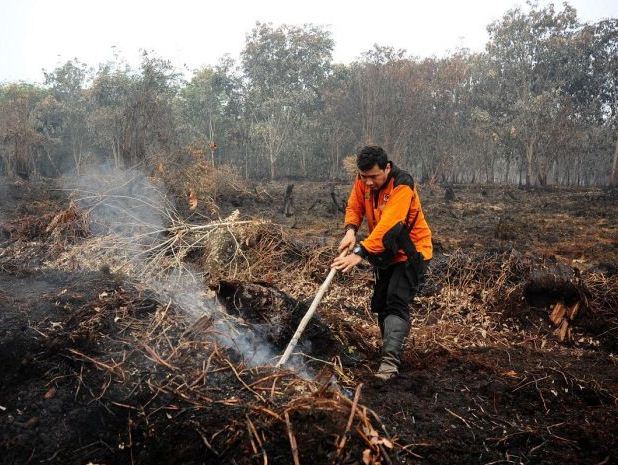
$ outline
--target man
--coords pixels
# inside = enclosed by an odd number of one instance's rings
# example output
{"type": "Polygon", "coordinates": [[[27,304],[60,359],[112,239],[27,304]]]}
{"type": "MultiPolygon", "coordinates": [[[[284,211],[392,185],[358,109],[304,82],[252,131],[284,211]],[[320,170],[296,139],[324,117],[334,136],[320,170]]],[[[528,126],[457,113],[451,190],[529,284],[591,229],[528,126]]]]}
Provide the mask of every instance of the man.
{"type": "Polygon", "coordinates": [[[386,152],[379,146],[365,146],[357,153],[357,165],[359,172],[348,201],[345,218],[346,233],[339,246],[339,251],[352,250],[350,254],[336,258],[331,266],[346,273],[365,258],[374,265],[376,278],[370,307],[377,316],[383,342],[380,365],[375,375],[378,379],[386,381],[396,376],[399,370],[401,353],[410,328],[409,305],[424,277],[428,262],[432,257],[431,232],[423,214],[420,199],[411,176],[388,160],[386,152]],[[363,241],[356,245],[356,235],[364,216],[367,220],[369,236],[363,241]]]}

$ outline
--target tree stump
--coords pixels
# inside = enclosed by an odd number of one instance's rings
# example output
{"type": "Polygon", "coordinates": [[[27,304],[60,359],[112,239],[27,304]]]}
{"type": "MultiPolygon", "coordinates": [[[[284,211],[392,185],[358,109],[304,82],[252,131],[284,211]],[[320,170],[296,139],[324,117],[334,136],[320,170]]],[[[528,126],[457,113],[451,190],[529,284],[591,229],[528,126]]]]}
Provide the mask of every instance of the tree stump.
{"type": "Polygon", "coordinates": [[[560,341],[572,340],[572,324],[583,314],[587,307],[586,290],[577,273],[573,268],[559,262],[547,262],[532,271],[524,287],[524,297],[529,304],[535,306],[548,306],[550,311],[549,318],[556,328],[555,333],[560,341]]]}
{"type": "Polygon", "coordinates": [[[289,183],[286,188],[283,205],[283,212],[285,216],[289,218],[294,215],[295,211],[294,206],[294,197],[293,193],[294,185],[289,183]]]}
{"type": "Polygon", "coordinates": [[[456,200],[456,197],[453,189],[452,186],[447,186],[445,190],[445,194],[444,197],[447,202],[450,202],[456,200]]]}
{"type": "Polygon", "coordinates": [[[331,187],[330,193],[331,199],[333,203],[335,208],[335,212],[345,213],[346,208],[346,204],[345,201],[341,200],[338,199],[335,191],[335,187],[333,184],[331,187]]]}

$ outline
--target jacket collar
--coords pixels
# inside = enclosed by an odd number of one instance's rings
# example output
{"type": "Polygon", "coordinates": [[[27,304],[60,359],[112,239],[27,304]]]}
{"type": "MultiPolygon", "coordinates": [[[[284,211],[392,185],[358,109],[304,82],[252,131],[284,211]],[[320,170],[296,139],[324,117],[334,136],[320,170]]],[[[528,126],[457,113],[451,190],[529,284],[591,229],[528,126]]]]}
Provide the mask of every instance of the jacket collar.
{"type": "Polygon", "coordinates": [[[381,191],[389,185],[392,179],[396,177],[399,173],[399,168],[392,161],[390,162],[391,168],[391,169],[383,186],[378,190],[381,191]]]}

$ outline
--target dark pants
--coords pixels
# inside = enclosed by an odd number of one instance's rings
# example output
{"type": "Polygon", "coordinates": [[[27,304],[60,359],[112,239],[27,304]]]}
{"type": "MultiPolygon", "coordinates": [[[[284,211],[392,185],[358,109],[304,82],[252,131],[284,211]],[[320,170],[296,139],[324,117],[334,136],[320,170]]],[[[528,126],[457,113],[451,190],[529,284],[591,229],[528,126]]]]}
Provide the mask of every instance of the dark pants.
{"type": "Polygon", "coordinates": [[[423,282],[429,261],[421,261],[417,264],[410,261],[391,265],[385,269],[375,268],[375,274],[376,280],[373,294],[371,302],[371,311],[378,314],[378,323],[383,334],[384,326],[384,321],[387,316],[392,315],[399,317],[409,324],[409,305],[423,282]]]}

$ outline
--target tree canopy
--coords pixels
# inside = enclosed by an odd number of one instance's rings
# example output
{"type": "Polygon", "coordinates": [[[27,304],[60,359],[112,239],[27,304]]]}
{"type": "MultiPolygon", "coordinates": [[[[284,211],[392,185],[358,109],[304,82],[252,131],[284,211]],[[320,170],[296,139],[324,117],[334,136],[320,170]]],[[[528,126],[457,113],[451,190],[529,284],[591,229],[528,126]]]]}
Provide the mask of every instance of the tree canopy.
{"type": "Polygon", "coordinates": [[[424,180],[458,182],[506,182],[526,184],[618,184],[618,18],[583,24],[568,3],[560,9],[530,5],[513,9],[488,26],[489,38],[483,53],[458,50],[443,58],[416,58],[392,47],[376,45],[351,64],[333,63],[334,42],[328,29],[313,25],[274,25],[260,22],[249,32],[238,61],[226,55],[216,65],[206,66],[184,77],[168,61],[144,52],[140,66],[134,70],[119,59],[92,68],[74,59],[44,74],[44,84],[10,83],[0,85],[0,173],[28,176],[53,176],[72,171],[79,174],[85,163],[131,166],[163,159],[182,160],[188,152],[206,157],[210,163],[233,165],[248,178],[298,176],[315,179],[336,178],[342,174],[344,158],[366,143],[382,144],[392,158],[424,180]]]}

